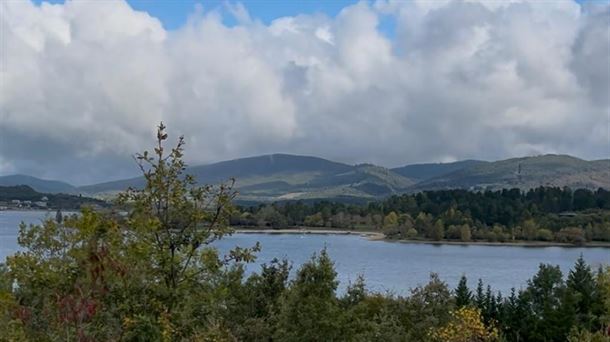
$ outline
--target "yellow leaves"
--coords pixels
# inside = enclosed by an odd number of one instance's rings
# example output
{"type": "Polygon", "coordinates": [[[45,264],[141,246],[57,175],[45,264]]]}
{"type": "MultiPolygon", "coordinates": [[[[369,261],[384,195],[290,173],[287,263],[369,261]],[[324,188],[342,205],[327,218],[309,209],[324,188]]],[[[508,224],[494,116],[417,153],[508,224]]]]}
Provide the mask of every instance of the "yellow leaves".
{"type": "Polygon", "coordinates": [[[124,328],[128,328],[127,329],[134,325],[135,321],[133,318],[129,317],[124,317],[123,320],[122,324],[124,328]]]}
{"type": "Polygon", "coordinates": [[[159,322],[161,329],[161,340],[169,342],[173,340],[172,337],[175,333],[176,332],[170,320],[170,315],[166,313],[164,313],[159,318],[159,322]]]}
{"type": "Polygon", "coordinates": [[[499,337],[497,328],[493,327],[487,327],[482,320],[480,310],[475,308],[467,307],[463,307],[451,313],[451,321],[446,325],[430,333],[432,339],[436,341],[451,342],[475,342],[498,341],[499,337]]]}

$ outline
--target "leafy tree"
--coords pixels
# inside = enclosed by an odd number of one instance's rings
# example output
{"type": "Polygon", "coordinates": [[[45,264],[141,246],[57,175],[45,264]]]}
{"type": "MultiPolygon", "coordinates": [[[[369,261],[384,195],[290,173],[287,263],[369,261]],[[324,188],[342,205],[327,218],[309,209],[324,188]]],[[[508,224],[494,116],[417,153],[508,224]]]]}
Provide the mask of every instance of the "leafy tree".
{"type": "Polygon", "coordinates": [[[544,241],[552,241],[553,239],[553,234],[550,230],[542,228],[537,230],[537,239],[544,241]]]}
{"type": "Polygon", "coordinates": [[[439,219],[435,223],[430,237],[435,240],[438,241],[442,240],[444,237],[444,225],[443,221],[439,219]]]}
{"type": "Polygon", "coordinates": [[[152,155],[147,152],[135,156],[147,182],[142,190],[131,189],[120,195],[119,203],[130,209],[127,218],[100,213],[85,209],[80,216],[64,217],[61,224],[54,220],[47,220],[40,226],[21,226],[19,242],[24,249],[8,259],[9,278],[19,286],[13,293],[19,306],[14,311],[24,313],[16,316],[29,340],[90,340],[145,339],[150,340],[184,338],[206,332],[207,327],[198,326],[192,319],[202,317],[200,304],[219,305],[209,290],[223,273],[222,269],[231,261],[252,261],[251,250],[236,248],[225,260],[218,258],[216,250],[205,246],[231,232],[228,223],[234,193],[228,185],[198,187],[192,177],[183,174],[185,167],[182,157],[184,141],[181,137],[177,145],[167,152],[163,144],[167,137],[162,123],[157,131],[157,144],[152,155]]]}
{"type": "Polygon", "coordinates": [[[610,337],[601,332],[597,332],[593,333],[585,329],[580,329],[575,326],[571,329],[569,334],[567,337],[567,342],[610,342],[610,337]]]}
{"type": "Polygon", "coordinates": [[[523,333],[528,340],[537,341],[559,341],[564,339],[573,323],[573,312],[571,312],[571,303],[566,303],[566,290],[561,271],[558,266],[554,266],[541,264],[538,273],[528,282],[528,286],[522,295],[527,303],[527,308],[531,311],[532,315],[528,317],[527,328],[523,333]]]}
{"type": "Polygon", "coordinates": [[[384,217],[383,225],[386,229],[390,228],[394,228],[398,226],[398,220],[399,218],[397,214],[393,211],[384,217]]]}
{"type": "Polygon", "coordinates": [[[433,340],[445,342],[459,342],[478,341],[482,342],[491,341],[498,341],[500,340],[497,328],[491,326],[486,326],[482,319],[480,309],[469,307],[461,307],[452,313],[450,321],[444,326],[431,332],[433,340]]]}
{"type": "Polygon", "coordinates": [[[471,240],[471,230],[468,224],[464,224],[460,226],[460,240],[464,242],[467,242],[471,240]]]}
{"type": "Polygon", "coordinates": [[[341,314],[335,292],[338,284],[333,264],[325,249],[319,256],[315,256],[300,268],[290,288],[284,295],[278,317],[278,323],[274,338],[278,341],[318,341],[337,340],[341,335],[340,326],[341,314]]]}
{"type": "Polygon", "coordinates": [[[407,310],[405,320],[405,325],[409,331],[410,338],[415,341],[420,341],[428,338],[428,332],[437,328],[447,323],[451,317],[449,312],[454,308],[455,304],[450,292],[445,282],[441,281],[437,274],[431,274],[429,282],[425,286],[416,288],[411,291],[411,295],[407,301],[407,310]]]}

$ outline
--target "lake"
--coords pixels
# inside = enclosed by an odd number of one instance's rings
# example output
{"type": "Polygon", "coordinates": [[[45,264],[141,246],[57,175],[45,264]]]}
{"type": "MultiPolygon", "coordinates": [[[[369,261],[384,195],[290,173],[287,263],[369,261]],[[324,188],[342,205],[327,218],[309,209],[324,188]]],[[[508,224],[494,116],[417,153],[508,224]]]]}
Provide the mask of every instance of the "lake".
{"type": "MultiPolygon", "coordinates": [[[[413,244],[379,241],[370,241],[363,237],[352,235],[286,234],[236,234],[215,243],[221,251],[226,251],[235,246],[246,247],[254,245],[257,241],[261,243],[263,249],[258,254],[257,263],[248,265],[247,270],[251,272],[259,269],[258,263],[267,263],[276,257],[291,260],[295,268],[310,258],[312,254],[326,247],[335,264],[341,289],[360,274],[365,277],[368,288],[377,291],[389,291],[399,294],[408,294],[408,289],[427,282],[430,273],[435,272],[453,288],[463,273],[468,277],[470,286],[474,287],[479,278],[497,290],[508,293],[512,287],[519,288],[525,286],[528,279],[535,274],[540,263],[559,265],[564,273],[568,272],[581,253],[594,270],[601,264],[610,265],[610,249],[604,248],[526,247],[502,246],[413,244]]],[[[54,213],[30,211],[0,211],[0,260],[17,251],[19,247],[17,243],[18,226],[21,221],[28,223],[39,223],[47,215],[54,217],[54,213]]]]}

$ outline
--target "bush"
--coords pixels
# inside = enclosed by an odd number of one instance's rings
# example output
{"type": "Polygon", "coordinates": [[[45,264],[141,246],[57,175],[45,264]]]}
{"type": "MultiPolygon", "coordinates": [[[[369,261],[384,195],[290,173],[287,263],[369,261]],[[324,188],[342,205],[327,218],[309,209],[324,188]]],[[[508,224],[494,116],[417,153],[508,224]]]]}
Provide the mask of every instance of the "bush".
{"type": "Polygon", "coordinates": [[[553,239],[553,234],[550,230],[542,228],[537,230],[537,239],[543,241],[552,241],[553,239]]]}

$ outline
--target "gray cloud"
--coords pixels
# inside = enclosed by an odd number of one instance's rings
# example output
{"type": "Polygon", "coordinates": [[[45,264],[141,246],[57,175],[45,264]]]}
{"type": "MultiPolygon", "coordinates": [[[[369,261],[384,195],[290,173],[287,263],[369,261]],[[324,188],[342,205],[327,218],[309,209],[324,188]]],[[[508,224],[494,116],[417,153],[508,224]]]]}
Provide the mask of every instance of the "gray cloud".
{"type": "Polygon", "coordinates": [[[267,26],[251,16],[243,5],[228,6],[240,24],[232,27],[224,25],[218,12],[195,12],[181,29],[166,32],[157,18],[133,10],[123,1],[70,1],[63,5],[34,5],[27,2],[1,2],[2,52],[0,56],[0,174],[19,172],[82,183],[123,177],[135,171],[128,155],[150,146],[155,123],[164,119],[173,134],[185,134],[188,142],[187,158],[194,164],[265,153],[282,152],[316,155],[347,162],[373,162],[391,166],[414,162],[476,158],[493,159],[540,153],[570,153],[586,158],[608,157],[609,63],[609,7],[563,2],[461,2],[457,1],[409,2],[380,0],[373,4],[361,3],[347,7],[334,19],[321,14],[279,18],[267,26]],[[396,19],[396,33],[391,39],[378,28],[382,15],[396,19]]]}

